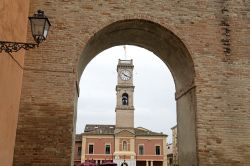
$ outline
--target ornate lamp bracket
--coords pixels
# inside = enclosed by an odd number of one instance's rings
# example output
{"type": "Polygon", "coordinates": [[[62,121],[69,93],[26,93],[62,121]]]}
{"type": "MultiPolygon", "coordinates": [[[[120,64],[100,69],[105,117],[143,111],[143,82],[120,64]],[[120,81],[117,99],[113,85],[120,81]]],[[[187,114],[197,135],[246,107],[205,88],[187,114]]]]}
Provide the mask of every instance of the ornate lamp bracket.
{"type": "Polygon", "coordinates": [[[32,43],[22,43],[14,42],[0,41],[0,54],[3,51],[8,52],[6,53],[16,52],[20,50],[21,49],[23,49],[28,50],[39,46],[38,44],[32,43]]]}

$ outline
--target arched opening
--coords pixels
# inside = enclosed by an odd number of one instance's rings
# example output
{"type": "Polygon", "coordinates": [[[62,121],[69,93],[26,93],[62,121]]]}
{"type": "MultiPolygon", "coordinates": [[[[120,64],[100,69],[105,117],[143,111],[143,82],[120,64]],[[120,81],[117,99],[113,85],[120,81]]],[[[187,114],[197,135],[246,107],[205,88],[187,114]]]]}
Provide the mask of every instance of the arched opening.
{"type": "MultiPolygon", "coordinates": [[[[151,131],[168,135],[167,139],[165,143],[172,145],[172,132],[171,128],[176,125],[176,116],[175,87],[173,77],[166,65],[153,53],[143,48],[136,46],[127,45],[125,46],[116,46],[105,50],[98,54],[86,67],[80,82],[80,95],[78,99],[76,134],[79,136],[84,133],[87,125],[92,124],[113,125],[117,119],[115,116],[117,112],[113,109],[117,107],[117,104],[122,106],[122,95],[126,93],[129,95],[129,105],[134,107],[134,128],[138,128],[145,132],[151,131]],[[122,93],[116,93],[117,87],[121,78],[120,72],[125,70],[117,70],[119,62],[132,59],[134,67],[131,73],[133,85],[135,86],[133,94],[127,90],[128,89],[120,91],[122,93]]],[[[145,138],[141,139],[137,137],[135,143],[131,145],[136,153],[136,166],[146,165],[146,160],[144,156],[156,155],[156,146],[148,146],[149,140],[145,138]],[[144,144],[143,139],[147,142],[145,146],[146,147],[145,154],[141,148],[144,144]]],[[[155,165],[158,161],[159,165],[163,164],[163,159],[154,160],[152,157],[148,157],[148,161],[152,160],[155,165]]],[[[163,155],[164,146],[159,142],[160,149],[163,152],[158,153],[159,157],[163,155]]],[[[87,160],[87,154],[82,157],[82,162],[87,160]]],[[[79,163],[79,157],[73,159],[76,164],[79,163]]],[[[126,111],[129,107],[125,106],[122,112],[126,111]]],[[[75,149],[78,146],[79,142],[75,142],[75,149]]],[[[168,152],[169,159],[173,154],[168,152]]],[[[92,136],[92,138],[88,137],[89,141],[95,137],[97,136],[92,136]]],[[[111,145],[112,149],[116,149],[115,145],[111,145]]],[[[114,154],[112,159],[117,160],[114,154]]],[[[121,154],[120,159],[122,160],[124,156],[121,154]]],[[[102,136],[98,136],[101,137],[98,141],[102,140],[102,136]]],[[[129,118],[125,118],[127,123],[129,118]]],[[[100,147],[105,147],[105,145],[100,145],[100,147]]],[[[121,151],[122,149],[122,141],[121,143],[121,151]]],[[[128,160],[131,157],[127,156],[128,160]]],[[[103,158],[99,158],[104,160],[104,155],[103,158]]],[[[128,80],[123,82],[128,82],[128,80]]]]}
{"type": "Polygon", "coordinates": [[[128,94],[127,93],[123,93],[122,96],[122,105],[128,105],[129,97],[128,99],[128,94]]]}
{"type": "Polygon", "coordinates": [[[194,83],[194,79],[195,75],[193,61],[186,47],[180,39],[172,32],[158,24],[144,20],[125,20],[113,23],[98,31],[88,42],[85,47],[79,60],[78,71],[78,79],[80,79],[82,73],[87,64],[99,53],[104,50],[113,46],[127,44],[140,46],[153,52],[167,65],[171,72],[175,81],[176,89],[177,111],[178,137],[179,165],[197,165],[196,138],[195,116],[196,108],[196,101],[194,83]]]}

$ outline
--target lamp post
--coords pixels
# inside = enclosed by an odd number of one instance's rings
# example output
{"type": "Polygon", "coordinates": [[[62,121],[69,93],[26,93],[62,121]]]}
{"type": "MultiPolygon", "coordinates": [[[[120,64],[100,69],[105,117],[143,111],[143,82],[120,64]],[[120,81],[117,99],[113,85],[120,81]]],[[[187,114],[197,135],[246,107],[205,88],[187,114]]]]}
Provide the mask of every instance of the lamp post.
{"type": "Polygon", "coordinates": [[[39,46],[39,44],[46,40],[48,34],[49,28],[51,25],[49,19],[44,15],[44,11],[40,10],[38,10],[37,13],[30,17],[29,18],[31,26],[32,35],[36,43],[28,43],[16,42],[4,41],[0,41],[0,53],[3,51],[8,52],[6,53],[16,52],[23,48],[24,49],[26,50],[34,48],[39,46]]]}

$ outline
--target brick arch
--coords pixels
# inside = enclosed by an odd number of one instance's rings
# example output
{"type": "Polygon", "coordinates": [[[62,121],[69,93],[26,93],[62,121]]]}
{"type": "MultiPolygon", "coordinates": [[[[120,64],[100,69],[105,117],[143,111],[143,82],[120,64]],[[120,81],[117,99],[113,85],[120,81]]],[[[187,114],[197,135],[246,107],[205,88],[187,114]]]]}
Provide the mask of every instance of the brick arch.
{"type": "Polygon", "coordinates": [[[93,27],[91,32],[89,32],[89,38],[86,40],[89,40],[95,36],[97,32],[101,31],[100,30],[105,28],[116,23],[128,20],[136,20],[147,21],[156,24],[161,27],[175,34],[175,36],[179,38],[180,41],[184,44],[186,48],[190,53],[192,56],[193,52],[190,44],[182,34],[180,31],[180,29],[176,28],[172,22],[172,21],[167,19],[163,22],[161,18],[159,18],[152,16],[148,13],[147,14],[143,13],[139,14],[134,13],[132,14],[117,15],[113,16],[107,20],[100,22],[99,26],[93,27]]]}
{"type": "Polygon", "coordinates": [[[103,28],[94,34],[89,40],[86,44],[83,51],[78,63],[78,79],[80,80],[81,75],[87,63],[90,62],[93,57],[102,51],[113,46],[125,44],[136,45],[147,49],[153,52],[161,58],[169,68],[173,75],[175,82],[177,90],[182,90],[188,84],[190,87],[193,83],[195,74],[193,62],[189,51],[180,38],[171,31],[167,29],[159,24],[151,21],[140,19],[130,19],[128,20],[117,21],[103,28]],[[181,70],[180,66],[186,66],[181,70]],[[179,70],[175,70],[175,68],[179,68],[179,70]],[[181,85],[180,80],[182,83],[181,85]]]}
{"type": "Polygon", "coordinates": [[[153,52],[169,67],[175,82],[176,89],[177,111],[178,134],[179,152],[179,160],[180,165],[197,165],[197,156],[196,147],[197,149],[195,120],[196,114],[196,100],[194,80],[195,78],[195,72],[193,60],[187,48],[180,38],[171,31],[157,23],[148,20],[140,19],[128,19],[126,20],[116,21],[106,26],[95,33],[87,42],[79,59],[77,68],[78,78],[79,80],[88,63],[99,53],[104,50],[111,47],[124,44],[140,46],[153,52]]]}

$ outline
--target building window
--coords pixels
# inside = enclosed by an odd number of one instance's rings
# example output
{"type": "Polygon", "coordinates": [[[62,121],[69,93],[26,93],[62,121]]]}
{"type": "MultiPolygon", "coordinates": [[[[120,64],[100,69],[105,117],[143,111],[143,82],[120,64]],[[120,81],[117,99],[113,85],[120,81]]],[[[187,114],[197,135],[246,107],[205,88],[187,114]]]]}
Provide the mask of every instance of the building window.
{"type": "Polygon", "coordinates": [[[143,145],[139,145],[139,155],[144,155],[144,146],[143,145]]]}
{"type": "Polygon", "coordinates": [[[155,151],[156,155],[160,155],[160,146],[156,145],[158,146],[155,146],[155,151]]]}
{"type": "Polygon", "coordinates": [[[79,146],[77,152],[80,157],[82,149],[82,148],[83,147],[79,146]]]}
{"type": "Polygon", "coordinates": [[[126,93],[122,94],[122,105],[128,105],[128,95],[129,94],[126,93]]]}
{"type": "Polygon", "coordinates": [[[122,147],[123,151],[127,151],[127,142],[125,141],[123,141],[122,147]]]}
{"type": "Polygon", "coordinates": [[[110,145],[106,145],[105,148],[105,154],[110,154],[111,153],[110,150],[110,145]]]}
{"type": "Polygon", "coordinates": [[[89,144],[88,150],[89,154],[93,154],[94,152],[94,145],[93,144],[89,144]]]}

